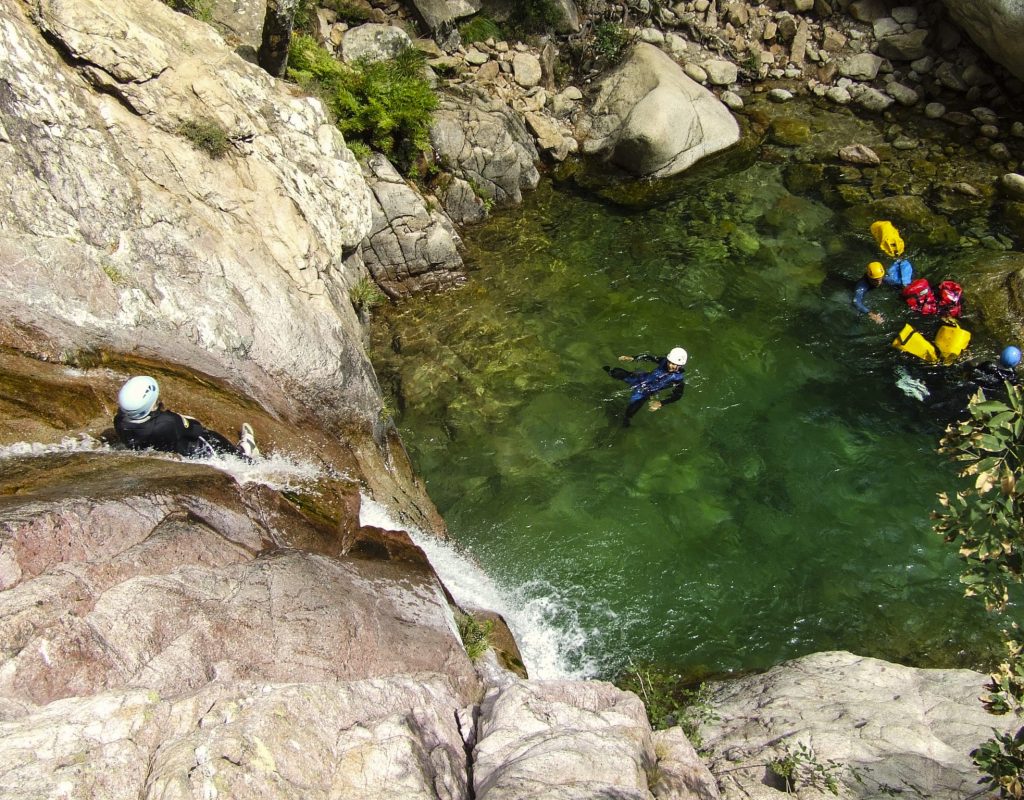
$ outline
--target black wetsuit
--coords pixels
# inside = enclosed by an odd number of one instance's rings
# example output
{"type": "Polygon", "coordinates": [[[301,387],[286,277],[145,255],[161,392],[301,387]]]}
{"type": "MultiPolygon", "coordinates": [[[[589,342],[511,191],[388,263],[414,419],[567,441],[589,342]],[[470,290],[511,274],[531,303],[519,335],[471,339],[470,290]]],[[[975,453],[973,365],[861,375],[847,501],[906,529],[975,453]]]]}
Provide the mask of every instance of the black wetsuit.
{"type": "Polygon", "coordinates": [[[973,367],[967,382],[975,391],[980,388],[986,391],[986,396],[991,399],[995,396],[992,392],[1005,398],[1005,382],[1014,385],[1019,385],[1020,380],[1014,368],[1007,367],[998,362],[983,362],[973,367]]]}
{"type": "Polygon", "coordinates": [[[624,381],[634,387],[623,421],[623,426],[629,427],[631,417],[636,414],[648,398],[672,386],[672,392],[661,403],[665,405],[678,401],[682,397],[685,390],[685,369],[681,367],[675,371],[669,371],[667,358],[644,353],[633,357],[634,361],[648,361],[656,363],[657,367],[649,372],[634,372],[618,367],[613,368],[609,367],[604,368],[612,377],[624,381]]]}
{"type": "Polygon", "coordinates": [[[944,392],[940,389],[933,392],[934,399],[928,404],[937,415],[946,420],[963,419],[971,397],[981,388],[987,400],[1007,401],[1006,383],[1013,385],[1020,385],[1020,379],[1015,370],[996,362],[988,361],[967,366],[960,379],[944,392]]]}
{"type": "Polygon", "coordinates": [[[128,448],[136,450],[151,449],[174,453],[187,457],[208,457],[215,454],[239,455],[239,449],[219,433],[207,429],[195,419],[159,408],[140,421],[128,420],[120,409],[114,419],[114,426],[121,440],[128,448]]]}

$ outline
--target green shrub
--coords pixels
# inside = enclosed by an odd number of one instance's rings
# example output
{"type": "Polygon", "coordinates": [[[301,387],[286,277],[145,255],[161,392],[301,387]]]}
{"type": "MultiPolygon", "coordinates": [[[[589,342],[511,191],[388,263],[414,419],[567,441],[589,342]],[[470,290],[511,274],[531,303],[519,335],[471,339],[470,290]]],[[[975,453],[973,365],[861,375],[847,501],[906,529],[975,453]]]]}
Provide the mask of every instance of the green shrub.
{"type": "Polygon", "coordinates": [[[588,35],[570,39],[566,51],[566,57],[576,75],[585,75],[615,66],[622,60],[637,37],[617,22],[605,20],[595,24],[588,35]]]}
{"type": "Polygon", "coordinates": [[[292,39],[289,57],[289,76],[323,99],[343,133],[383,153],[407,171],[430,149],[429,134],[432,115],[438,104],[437,97],[423,76],[425,55],[410,47],[393,59],[381,62],[347,65],[340,63],[310,37],[300,34],[292,39]]]}
{"type": "Polygon", "coordinates": [[[385,294],[371,278],[361,277],[349,290],[349,299],[357,311],[365,310],[369,311],[382,303],[387,299],[385,294]]]}
{"type": "Polygon", "coordinates": [[[552,28],[561,21],[562,13],[551,0],[520,0],[517,16],[519,20],[522,31],[526,33],[536,33],[545,31],[552,28]]]}
{"type": "MultiPolygon", "coordinates": [[[[356,26],[371,20],[370,10],[349,0],[300,0],[296,7],[293,19],[293,30],[297,33],[313,35],[317,32],[318,25],[317,14],[318,8],[326,8],[336,12],[339,20],[356,26]]],[[[203,0],[209,3],[213,0],[203,0]]]]}
{"type": "Polygon", "coordinates": [[[811,746],[798,742],[795,748],[783,742],[783,755],[769,761],[767,765],[769,770],[783,782],[783,790],[787,793],[794,793],[800,788],[814,788],[827,791],[834,795],[839,794],[839,780],[837,774],[845,766],[831,759],[820,761],[811,746]]]}
{"type": "Polygon", "coordinates": [[[326,8],[333,9],[338,15],[339,19],[351,24],[361,24],[370,20],[372,16],[370,10],[366,7],[350,1],[351,0],[325,0],[318,5],[326,8]]]}
{"type": "Polygon", "coordinates": [[[644,702],[652,728],[659,730],[679,725],[694,747],[699,749],[703,743],[699,727],[717,718],[711,704],[710,687],[701,682],[695,689],[681,675],[652,664],[631,664],[630,668],[619,675],[613,682],[619,687],[637,694],[644,702]]]}
{"type": "Polygon", "coordinates": [[[470,615],[456,613],[456,619],[459,632],[468,656],[473,661],[478,660],[491,647],[490,638],[493,628],[493,620],[487,620],[481,623],[470,615]]]}
{"type": "MultiPolygon", "coordinates": [[[[965,585],[965,596],[979,598],[990,612],[1004,614],[1009,604],[1010,587],[1024,582],[1024,389],[1006,383],[1006,401],[986,400],[981,391],[969,403],[969,418],[949,426],[939,449],[962,464],[961,477],[971,480],[956,492],[939,494],[941,510],[933,515],[935,531],[957,547],[962,564],[961,582],[965,585]]],[[[1024,799],[1024,726],[1011,733],[997,734],[970,754],[983,775],[981,782],[1004,798],[1024,799]]],[[[1005,659],[990,676],[982,703],[993,714],[1013,714],[1019,723],[1024,717],[1024,651],[1017,622],[1012,622],[1004,632],[1005,659]]]]}
{"type": "Polygon", "coordinates": [[[219,159],[227,153],[230,147],[230,140],[227,132],[220,123],[210,117],[201,117],[182,121],[179,125],[177,130],[179,134],[188,139],[196,149],[206,152],[212,159],[219,159]]]}
{"type": "Polygon", "coordinates": [[[609,65],[617,64],[622,58],[629,46],[633,41],[633,36],[627,32],[623,26],[614,22],[604,21],[595,26],[593,45],[595,53],[609,65]]]}
{"type": "Polygon", "coordinates": [[[471,44],[485,41],[492,38],[498,40],[505,38],[501,29],[495,22],[485,15],[480,14],[475,16],[467,22],[459,26],[459,34],[465,44],[471,44]]]}

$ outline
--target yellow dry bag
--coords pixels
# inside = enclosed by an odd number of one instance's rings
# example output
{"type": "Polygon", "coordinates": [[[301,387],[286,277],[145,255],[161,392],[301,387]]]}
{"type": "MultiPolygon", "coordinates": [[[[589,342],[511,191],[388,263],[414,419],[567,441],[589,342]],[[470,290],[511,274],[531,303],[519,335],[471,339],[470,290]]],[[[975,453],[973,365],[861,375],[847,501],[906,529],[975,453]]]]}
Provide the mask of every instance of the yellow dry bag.
{"type": "Polygon", "coordinates": [[[919,332],[914,329],[912,325],[906,324],[891,345],[901,351],[909,353],[927,362],[932,363],[939,360],[934,346],[919,332]]]}
{"type": "Polygon", "coordinates": [[[968,346],[971,338],[971,333],[963,328],[952,318],[946,318],[935,335],[935,345],[945,364],[949,364],[956,360],[968,346]]]}
{"type": "Polygon", "coordinates": [[[890,221],[877,221],[871,224],[871,232],[882,252],[891,257],[897,257],[903,254],[905,246],[898,230],[894,227],[890,221]]]}

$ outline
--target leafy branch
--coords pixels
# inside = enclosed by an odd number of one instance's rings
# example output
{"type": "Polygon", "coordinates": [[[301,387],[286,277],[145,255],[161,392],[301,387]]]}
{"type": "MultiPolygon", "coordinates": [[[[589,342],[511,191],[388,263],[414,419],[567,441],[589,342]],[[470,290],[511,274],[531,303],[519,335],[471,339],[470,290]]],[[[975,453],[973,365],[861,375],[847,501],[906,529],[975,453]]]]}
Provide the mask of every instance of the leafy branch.
{"type": "MultiPolygon", "coordinates": [[[[1024,464],[1024,402],[1021,387],[1006,383],[1006,401],[987,400],[981,391],[971,399],[968,419],[950,426],[941,442],[939,451],[962,463],[961,476],[974,482],[953,495],[939,494],[941,510],[933,514],[935,531],[949,543],[956,544],[963,564],[961,579],[967,597],[979,597],[990,612],[1002,614],[1007,610],[1011,585],[1020,584],[1024,575],[1024,482],[1020,481],[1024,464]]],[[[1024,799],[1024,726],[1013,733],[999,733],[971,753],[975,764],[984,774],[980,783],[999,792],[1000,798],[1024,799]]],[[[982,703],[993,714],[1013,713],[1018,718],[1024,717],[1024,663],[1018,623],[1012,622],[1004,632],[1005,660],[991,674],[982,703]]]]}

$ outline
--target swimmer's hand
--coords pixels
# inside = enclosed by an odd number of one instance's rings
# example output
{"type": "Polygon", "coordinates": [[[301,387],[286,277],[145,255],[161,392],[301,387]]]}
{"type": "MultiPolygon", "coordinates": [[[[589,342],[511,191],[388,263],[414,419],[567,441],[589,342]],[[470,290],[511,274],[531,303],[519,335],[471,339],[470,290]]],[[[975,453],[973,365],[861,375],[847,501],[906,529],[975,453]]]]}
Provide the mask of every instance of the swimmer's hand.
{"type": "Polygon", "coordinates": [[[630,362],[634,360],[635,359],[631,356],[627,355],[622,355],[618,357],[619,362],[620,361],[626,362],[630,362]]]}
{"type": "Polygon", "coordinates": [[[877,324],[883,324],[885,320],[884,319],[883,315],[876,311],[871,311],[868,315],[871,320],[877,324]]]}
{"type": "Polygon", "coordinates": [[[657,400],[651,400],[649,404],[649,409],[652,413],[658,410],[663,406],[661,402],[657,400]]]}

